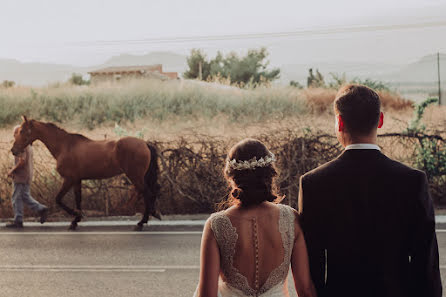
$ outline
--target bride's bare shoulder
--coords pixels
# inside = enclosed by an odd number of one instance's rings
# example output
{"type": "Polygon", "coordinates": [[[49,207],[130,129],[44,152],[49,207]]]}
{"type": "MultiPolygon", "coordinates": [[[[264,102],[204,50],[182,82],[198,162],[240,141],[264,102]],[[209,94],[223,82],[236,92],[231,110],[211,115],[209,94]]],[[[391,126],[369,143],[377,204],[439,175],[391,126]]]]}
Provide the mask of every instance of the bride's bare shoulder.
{"type": "Polygon", "coordinates": [[[232,219],[240,220],[256,218],[266,218],[270,219],[277,216],[280,207],[276,203],[268,202],[264,202],[258,205],[247,207],[242,207],[238,205],[232,206],[224,211],[224,214],[228,217],[232,219]]]}
{"type": "Polygon", "coordinates": [[[232,206],[222,211],[223,214],[229,216],[238,216],[240,214],[240,210],[239,206],[235,205],[232,206]]]}

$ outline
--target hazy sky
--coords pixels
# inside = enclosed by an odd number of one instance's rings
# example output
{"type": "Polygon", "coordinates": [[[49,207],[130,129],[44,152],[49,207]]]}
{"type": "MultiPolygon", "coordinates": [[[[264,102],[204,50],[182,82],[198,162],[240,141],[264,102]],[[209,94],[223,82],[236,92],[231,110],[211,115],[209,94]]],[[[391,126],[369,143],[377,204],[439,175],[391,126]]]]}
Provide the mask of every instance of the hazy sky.
{"type": "Polygon", "coordinates": [[[346,61],[392,62],[399,63],[439,51],[446,52],[446,0],[376,0],[372,1],[348,0],[327,1],[315,0],[306,1],[262,0],[187,0],[109,0],[105,1],[93,0],[0,0],[0,26],[2,30],[0,45],[0,58],[10,58],[22,61],[48,62],[81,65],[99,64],[113,55],[124,53],[142,54],[153,51],[170,51],[187,54],[191,48],[201,48],[213,55],[217,50],[242,52],[249,48],[265,46],[270,50],[273,64],[339,60],[346,61]],[[211,41],[207,40],[180,42],[176,38],[274,32],[301,32],[290,37],[211,41]],[[411,29],[380,30],[371,32],[325,33],[319,30],[342,28],[357,28],[361,26],[376,26],[402,24],[418,24],[437,22],[436,26],[411,29]],[[165,37],[167,41],[154,40],[165,37]]]}

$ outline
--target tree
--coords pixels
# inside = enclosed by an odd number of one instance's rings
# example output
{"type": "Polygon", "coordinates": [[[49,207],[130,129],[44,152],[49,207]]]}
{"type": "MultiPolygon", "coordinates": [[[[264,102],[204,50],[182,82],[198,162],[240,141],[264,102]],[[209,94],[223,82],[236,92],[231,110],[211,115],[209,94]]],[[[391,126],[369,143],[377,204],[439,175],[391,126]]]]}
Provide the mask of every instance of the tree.
{"type": "Polygon", "coordinates": [[[15,84],[15,82],[14,81],[4,80],[1,85],[4,88],[9,88],[14,86],[15,84]]]}
{"type": "Polygon", "coordinates": [[[369,78],[363,79],[357,77],[351,80],[348,80],[345,73],[340,74],[334,73],[329,73],[332,78],[333,81],[328,84],[328,87],[331,88],[337,89],[346,84],[357,84],[364,85],[376,91],[382,91],[391,92],[391,90],[388,84],[378,80],[373,80],[369,78]]]}
{"type": "Polygon", "coordinates": [[[207,61],[206,56],[201,50],[197,49],[192,49],[191,52],[190,56],[187,58],[187,62],[189,69],[183,74],[185,78],[192,79],[196,79],[200,77],[200,63],[201,65],[201,75],[202,73],[201,79],[203,80],[207,80],[209,76],[210,72],[210,63],[207,61]]]}
{"type": "Polygon", "coordinates": [[[385,91],[389,92],[391,91],[389,85],[381,81],[369,79],[369,78],[364,79],[356,78],[351,81],[351,83],[352,83],[364,85],[375,90],[381,91],[385,91]]]}
{"type": "Polygon", "coordinates": [[[289,83],[290,86],[293,87],[300,89],[303,89],[303,86],[297,81],[291,80],[289,83]]]}
{"type": "Polygon", "coordinates": [[[227,69],[225,68],[226,62],[225,64],[225,60],[221,52],[218,52],[216,57],[212,60],[210,62],[210,75],[214,77],[218,75],[219,75],[226,78],[229,76],[227,69]]]}
{"type": "Polygon", "coordinates": [[[90,81],[88,80],[84,80],[81,74],[72,73],[72,75],[70,79],[69,80],[70,83],[74,85],[89,85],[90,83],[90,81]]]}
{"type": "Polygon", "coordinates": [[[219,52],[215,58],[209,61],[207,60],[205,55],[199,50],[193,49],[187,60],[189,68],[183,75],[187,78],[199,78],[199,69],[201,64],[202,74],[201,80],[208,80],[214,77],[221,77],[229,79],[232,84],[257,84],[266,82],[270,82],[278,78],[280,74],[280,69],[267,70],[269,63],[266,59],[268,55],[268,53],[264,47],[259,50],[249,50],[246,56],[240,58],[236,53],[232,52],[225,57],[219,52]]]}
{"type": "Polygon", "coordinates": [[[309,75],[307,78],[307,86],[308,88],[313,87],[317,88],[318,87],[325,87],[325,82],[323,77],[321,73],[316,69],[316,75],[313,74],[313,70],[311,67],[309,70],[309,75]]]}
{"type": "Polygon", "coordinates": [[[344,73],[342,73],[342,75],[335,73],[329,73],[331,76],[333,80],[334,81],[329,83],[329,88],[338,89],[342,86],[346,84],[347,82],[346,74],[344,73]]]}
{"type": "Polygon", "coordinates": [[[269,82],[279,78],[280,69],[273,69],[268,72],[267,68],[270,62],[266,60],[268,53],[264,47],[259,50],[249,50],[246,56],[240,58],[236,53],[230,53],[224,61],[224,68],[226,71],[226,77],[230,77],[231,83],[245,83],[243,84],[252,83],[257,84],[263,82],[269,82]]]}

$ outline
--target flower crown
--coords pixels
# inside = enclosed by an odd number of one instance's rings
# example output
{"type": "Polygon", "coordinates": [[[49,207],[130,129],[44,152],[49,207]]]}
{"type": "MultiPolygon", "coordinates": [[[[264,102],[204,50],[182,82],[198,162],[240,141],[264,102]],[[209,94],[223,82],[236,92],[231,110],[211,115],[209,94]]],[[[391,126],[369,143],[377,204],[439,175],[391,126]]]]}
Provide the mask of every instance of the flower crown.
{"type": "Polygon", "coordinates": [[[236,170],[244,170],[248,169],[252,170],[258,167],[266,167],[276,161],[275,155],[273,153],[269,153],[271,154],[265,157],[261,157],[258,161],[256,157],[254,157],[249,160],[239,160],[233,159],[229,161],[228,162],[229,169],[230,168],[236,170]]]}

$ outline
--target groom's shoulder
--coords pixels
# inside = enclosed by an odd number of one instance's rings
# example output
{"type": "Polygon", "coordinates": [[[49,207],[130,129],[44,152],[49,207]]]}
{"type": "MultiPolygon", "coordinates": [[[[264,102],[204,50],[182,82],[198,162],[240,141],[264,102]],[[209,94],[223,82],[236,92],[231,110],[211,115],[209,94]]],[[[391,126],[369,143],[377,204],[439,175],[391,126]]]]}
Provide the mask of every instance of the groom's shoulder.
{"type": "MultiPolygon", "coordinates": [[[[382,168],[382,172],[384,172],[388,175],[399,176],[406,177],[410,179],[410,177],[418,178],[426,176],[424,172],[418,169],[409,166],[401,162],[395,160],[388,157],[383,154],[382,153],[380,158],[376,160],[382,168]]],[[[317,167],[302,175],[302,180],[311,180],[323,178],[329,176],[331,176],[342,173],[343,170],[346,170],[346,167],[342,158],[338,157],[338,158],[332,160],[317,167]]]]}
{"type": "Polygon", "coordinates": [[[301,176],[302,179],[310,179],[324,176],[333,172],[337,171],[341,162],[339,158],[336,158],[317,167],[309,171],[301,176]]]}
{"type": "Polygon", "coordinates": [[[422,178],[424,178],[426,175],[424,171],[417,169],[398,161],[387,157],[385,155],[385,160],[388,173],[394,175],[399,175],[407,177],[422,178]]]}

